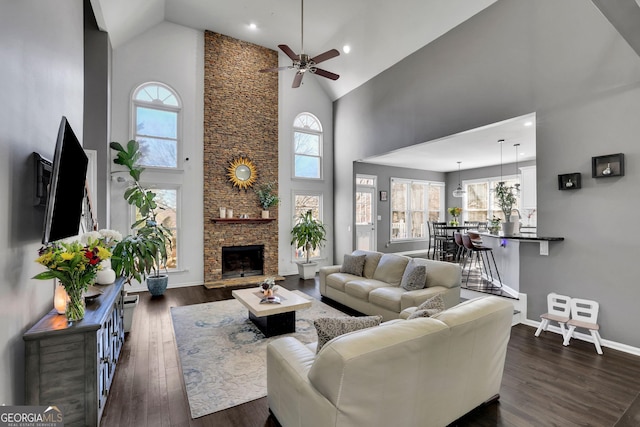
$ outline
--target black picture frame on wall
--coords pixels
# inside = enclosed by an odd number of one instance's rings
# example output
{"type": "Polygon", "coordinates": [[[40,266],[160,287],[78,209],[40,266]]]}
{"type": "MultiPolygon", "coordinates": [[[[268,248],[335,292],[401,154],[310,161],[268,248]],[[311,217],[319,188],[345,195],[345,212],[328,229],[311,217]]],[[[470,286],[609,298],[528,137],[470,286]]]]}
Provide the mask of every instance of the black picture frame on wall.
{"type": "Polygon", "coordinates": [[[592,157],[592,178],[602,178],[624,176],[624,153],[617,153],[613,154],[592,157]]]}
{"type": "Polygon", "coordinates": [[[388,195],[387,191],[380,191],[379,193],[379,197],[380,201],[387,201],[388,199],[388,195]]]}
{"type": "Polygon", "coordinates": [[[565,174],[558,175],[558,190],[575,190],[581,188],[581,173],[569,173],[565,174]]]}

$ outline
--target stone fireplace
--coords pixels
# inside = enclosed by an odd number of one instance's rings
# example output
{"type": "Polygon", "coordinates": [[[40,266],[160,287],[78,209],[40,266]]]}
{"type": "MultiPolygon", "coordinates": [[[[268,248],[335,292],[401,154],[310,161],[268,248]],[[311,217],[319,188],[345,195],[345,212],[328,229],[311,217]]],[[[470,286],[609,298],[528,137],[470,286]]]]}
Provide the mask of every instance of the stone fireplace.
{"type": "Polygon", "coordinates": [[[263,275],[264,256],[263,258],[264,245],[247,245],[245,246],[236,246],[222,247],[222,279],[263,275]]]}
{"type": "Polygon", "coordinates": [[[227,171],[230,161],[241,156],[250,159],[255,165],[257,172],[257,184],[278,181],[278,73],[260,73],[255,70],[278,67],[278,55],[276,51],[205,30],[204,45],[204,183],[204,274],[205,286],[236,279],[223,278],[222,250],[227,247],[262,246],[263,276],[278,276],[278,208],[270,208],[270,219],[261,219],[261,207],[253,188],[239,190],[229,182],[227,171]],[[233,208],[233,218],[220,219],[220,207],[233,208]]]}

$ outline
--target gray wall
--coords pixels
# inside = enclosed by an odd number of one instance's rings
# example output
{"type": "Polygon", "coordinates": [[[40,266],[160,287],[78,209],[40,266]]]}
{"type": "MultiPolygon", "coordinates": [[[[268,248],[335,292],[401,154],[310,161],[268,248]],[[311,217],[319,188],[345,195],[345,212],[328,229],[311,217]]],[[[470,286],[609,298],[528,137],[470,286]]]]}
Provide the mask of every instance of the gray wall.
{"type": "Polygon", "coordinates": [[[108,223],[109,199],[109,166],[110,152],[109,145],[110,105],[111,47],[107,33],[99,30],[89,0],[84,0],[85,11],[84,56],[85,77],[84,92],[84,136],[83,147],[97,151],[97,165],[96,194],[91,195],[94,208],[100,228],[110,228],[108,223]]]}
{"type": "Polygon", "coordinates": [[[22,404],[24,400],[24,348],[22,334],[53,306],[53,281],[37,281],[30,278],[42,270],[35,262],[42,235],[43,208],[32,207],[34,178],[31,154],[35,151],[52,160],[59,123],[62,115],[67,116],[78,138],[82,141],[83,119],[83,15],[82,0],[58,0],[54,2],[1,0],[0,5],[0,79],[4,101],[0,103],[0,248],[0,300],[2,304],[0,317],[0,404],[22,404]]]}
{"type": "Polygon", "coordinates": [[[543,0],[533,2],[501,0],[334,103],[335,155],[335,221],[336,255],[352,250],[352,234],[346,232],[354,219],[344,212],[353,212],[352,161],[536,111],[538,229],[542,234],[564,236],[565,242],[550,244],[550,256],[538,256],[537,247],[524,245],[521,254],[521,292],[528,294],[528,318],[535,319],[546,310],[546,294],[552,291],[599,301],[602,338],[640,348],[640,336],[628,325],[640,323],[640,312],[637,308],[640,292],[634,267],[637,244],[628,235],[636,229],[633,218],[640,208],[638,194],[640,147],[637,140],[640,130],[640,58],[591,2],[580,0],[551,1],[543,0]],[[590,157],[617,152],[626,153],[627,175],[621,178],[595,179],[590,178],[590,157]],[[580,171],[585,179],[582,189],[570,192],[557,190],[557,174],[580,171]]]}

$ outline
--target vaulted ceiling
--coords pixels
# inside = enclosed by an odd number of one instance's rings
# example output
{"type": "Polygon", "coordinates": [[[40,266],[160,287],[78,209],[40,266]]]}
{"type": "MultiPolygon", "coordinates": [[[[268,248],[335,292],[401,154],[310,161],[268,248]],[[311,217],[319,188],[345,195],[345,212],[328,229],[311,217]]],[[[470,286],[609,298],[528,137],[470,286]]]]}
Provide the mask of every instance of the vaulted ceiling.
{"type": "MultiPolygon", "coordinates": [[[[397,0],[392,2],[384,0],[304,0],[304,52],[313,56],[334,48],[341,50],[341,55],[324,63],[321,67],[341,75],[338,81],[332,81],[315,76],[333,101],[339,98],[484,9],[497,0],[397,0]],[[349,54],[342,52],[345,45],[352,47],[349,54]]],[[[297,54],[301,49],[301,0],[91,0],[100,28],[108,32],[114,49],[133,38],[165,20],[199,30],[209,30],[276,50],[278,44],[288,44],[297,54]],[[255,24],[255,29],[250,28],[250,24],[255,24]]]]}

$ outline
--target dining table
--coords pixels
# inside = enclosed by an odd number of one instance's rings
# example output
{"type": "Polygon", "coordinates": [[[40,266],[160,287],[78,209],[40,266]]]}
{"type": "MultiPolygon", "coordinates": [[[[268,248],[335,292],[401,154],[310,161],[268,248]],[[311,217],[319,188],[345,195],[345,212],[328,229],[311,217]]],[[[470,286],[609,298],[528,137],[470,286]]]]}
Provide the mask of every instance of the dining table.
{"type": "MultiPolygon", "coordinates": [[[[452,225],[448,224],[436,226],[434,223],[434,232],[435,236],[438,236],[438,231],[444,231],[444,235],[445,239],[440,239],[440,242],[436,242],[436,248],[433,255],[436,256],[436,252],[440,252],[440,258],[445,259],[452,257],[455,259],[458,248],[454,240],[454,232],[466,232],[470,230],[477,230],[478,226],[474,224],[462,225],[452,225]]],[[[441,233],[440,237],[442,237],[441,233]]]]}

